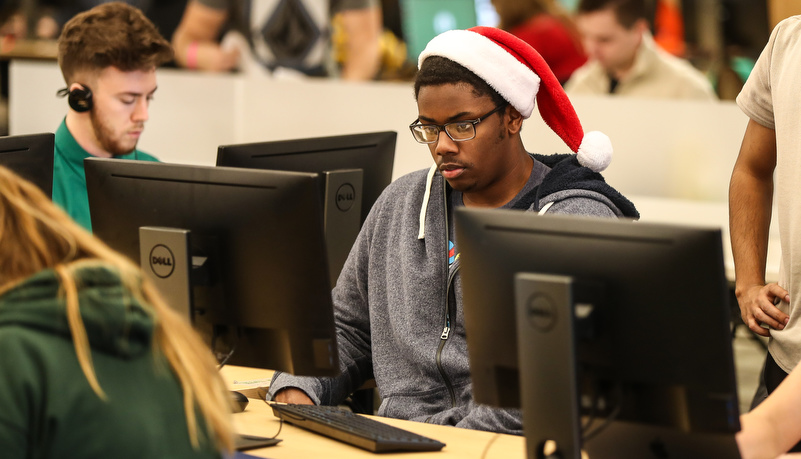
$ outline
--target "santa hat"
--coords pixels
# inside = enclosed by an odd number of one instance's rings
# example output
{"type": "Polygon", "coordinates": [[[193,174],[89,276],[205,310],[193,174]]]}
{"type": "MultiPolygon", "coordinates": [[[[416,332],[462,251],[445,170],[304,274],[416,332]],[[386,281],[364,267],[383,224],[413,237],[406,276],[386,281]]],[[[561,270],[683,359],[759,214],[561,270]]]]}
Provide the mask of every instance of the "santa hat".
{"type": "Polygon", "coordinates": [[[442,33],[430,41],[419,57],[419,67],[429,56],[439,56],[447,58],[462,65],[485,81],[526,118],[530,117],[536,104],[545,123],[576,153],[580,164],[597,172],[604,170],[611,163],[612,149],[611,142],[605,134],[597,131],[585,133],[571,103],[559,82],[548,65],[537,51],[527,43],[507,32],[496,28],[479,26],[464,30],[453,30],[442,33]]]}

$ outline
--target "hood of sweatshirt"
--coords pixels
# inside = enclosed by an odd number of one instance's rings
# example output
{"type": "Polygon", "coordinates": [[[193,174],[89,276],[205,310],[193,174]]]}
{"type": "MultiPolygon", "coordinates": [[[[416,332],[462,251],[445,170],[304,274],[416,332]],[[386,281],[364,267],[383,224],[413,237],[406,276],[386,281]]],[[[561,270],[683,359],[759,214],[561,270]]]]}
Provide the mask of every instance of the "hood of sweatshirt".
{"type": "Polygon", "coordinates": [[[555,154],[549,155],[533,154],[534,159],[548,166],[551,170],[542,181],[538,191],[538,199],[564,190],[583,190],[598,193],[609,199],[620,211],[624,217],[639,219],[640,215],[633,203],[615,189],[606,183],[601,174],[579,164],[576,154],[555,154]]]}
{"type": "MultiPolygon", "coordinates": [[[[604,196],[612,205],[616,206],[617,213],[622,216],[639,220],[639,213],[633,203],[615,189],[606,183],[602,175],[586,167],[580,165],[575,154],[554,154],[550,155],[532,154],[532,158],[550,168],[537,190],[537,201],[533,210],[537,211],[541,210],[540,201],[547,196],[571,190],[592,192],[604,196]]],[[[419,228],[418,239],[425,239],[425,220],[435,176],[440,175],[436,165],[432,165],[428,170],[425,190],[419,216],[419,228]]]]}
{"type": "MultiPolygon", "coordinates": [[[[122,284],[118,274],[113,270],[100,266],[80,268],[76,274],[81,315],[83,320],[91,347],[95,350],[124,358],[136,357],[150,350],[154,325],[151,309],[137,301],[122,284]]],[[[66,313],[66,301],[57,275],[53,270],[47,269],[32,276],[0,296],[0,327],[11,325],[23,326],[71,339],[66,313]]]]}

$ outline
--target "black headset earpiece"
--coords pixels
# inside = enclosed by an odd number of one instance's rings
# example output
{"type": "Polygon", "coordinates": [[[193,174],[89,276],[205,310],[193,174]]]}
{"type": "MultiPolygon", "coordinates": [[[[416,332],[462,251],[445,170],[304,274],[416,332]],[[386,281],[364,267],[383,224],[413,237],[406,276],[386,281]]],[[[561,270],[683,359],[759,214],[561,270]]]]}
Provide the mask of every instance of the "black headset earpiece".
{"type": "Polygon", "coordinates": [[[64,88],[58,91],[57,95],[61,97],[67,96],[69,106],[78,113],[86,112],[92,109],[93,106],[92,93],[90,88],[84,85],[75,88],[71,90],[64,88]]]}

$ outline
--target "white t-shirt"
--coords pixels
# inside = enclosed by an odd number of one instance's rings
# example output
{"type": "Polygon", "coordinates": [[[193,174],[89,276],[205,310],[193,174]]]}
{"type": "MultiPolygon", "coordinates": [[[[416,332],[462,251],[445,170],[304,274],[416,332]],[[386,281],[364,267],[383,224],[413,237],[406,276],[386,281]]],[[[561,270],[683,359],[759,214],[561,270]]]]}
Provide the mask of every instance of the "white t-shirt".
{"type": "Polygon", "coordinates": [[[742,110],[752,119],[761,125],[776,130],[777,162],[775,172],[774,200],[777,204],[782,256],[779,285],[789,291],[791,305],[783,302],[777,306],[791,317],[784,331],[772,330],[769,351],[778,365],[785,371],[789,373],[801,359],[801,254],[801,193],[798,188],[801,183],[801,16],[793,16],[779,23],[774,29],[768,42],[736,101],[742,110]]]}

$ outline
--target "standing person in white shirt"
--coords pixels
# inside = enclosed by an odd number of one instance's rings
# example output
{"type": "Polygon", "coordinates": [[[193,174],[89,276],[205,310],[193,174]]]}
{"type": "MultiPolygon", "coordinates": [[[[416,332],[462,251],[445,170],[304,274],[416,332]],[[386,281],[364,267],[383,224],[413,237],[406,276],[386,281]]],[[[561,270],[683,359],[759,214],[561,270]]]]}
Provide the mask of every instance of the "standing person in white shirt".
{"type": "MultiPolygon", "coordinates": [[[[773,393],[801,359],[801,324],[799,320],[801,293],[801,197],[796,189],[801,179],[801,105],[799,101],[801,49],[801,15],[784,20],[775,27],[768,42],[736,101],[740,108],[750,117],[730,182],[730,230],[736,277],[736,293],[743,321],[753,332],[770,338],[762,382],[769,394],[773,393]],[[766,283],[765,274],[769,225],[774,200],[777,206],[782,258],[778,283],[766,283]]],[[[785,408],[801,412],[801,402],[789,402],[789,395],[800,390],[784,390],[779,402],[771,394],[769,407],[755,410],[754,418],[771,418],[773,410],[785,408]]],[[[801,426],[801,421],[781,418],[777,422],[789,430],[801,426]]],[[[792,440],[789,446],[801,438],[801,432],[792,435],[773,432],[786,442],[792,440]]],[[[792,451],[801,451],[798,444],[792,451]]]]}

